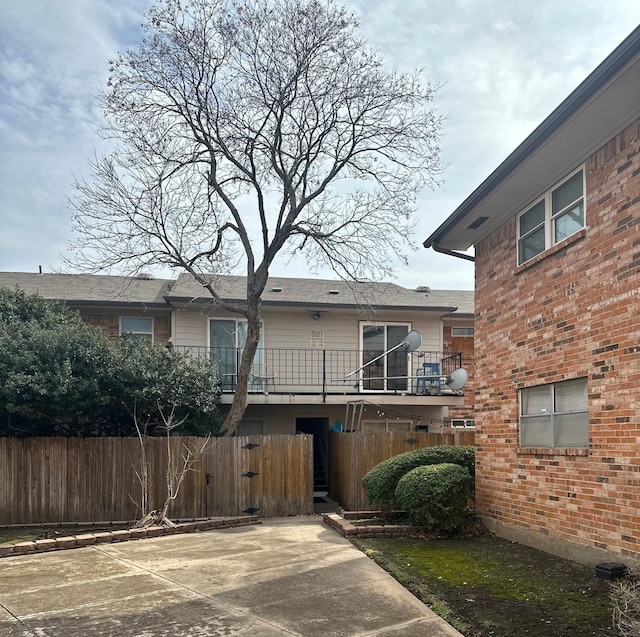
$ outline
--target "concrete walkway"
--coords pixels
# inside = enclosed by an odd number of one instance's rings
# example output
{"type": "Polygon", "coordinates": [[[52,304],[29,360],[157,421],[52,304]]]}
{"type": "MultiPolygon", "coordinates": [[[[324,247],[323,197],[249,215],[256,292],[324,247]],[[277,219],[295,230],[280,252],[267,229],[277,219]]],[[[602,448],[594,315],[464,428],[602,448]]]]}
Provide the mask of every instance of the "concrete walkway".
{"type": "Polygon", "coordinates": [[[103,545],[65,551],[0,559],[0,636],[5,637],[279,637],[287,636],[314,637],[461,637],[459,633],[442,620],[336,532],[322,523],[320,516],[267,519],[261,525],[103,545]]]}

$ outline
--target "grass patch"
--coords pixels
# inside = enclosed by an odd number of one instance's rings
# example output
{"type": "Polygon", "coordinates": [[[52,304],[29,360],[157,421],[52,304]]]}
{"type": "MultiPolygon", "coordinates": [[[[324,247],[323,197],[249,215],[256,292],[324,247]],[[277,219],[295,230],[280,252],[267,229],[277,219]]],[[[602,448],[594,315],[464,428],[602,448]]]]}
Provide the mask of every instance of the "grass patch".
{"type": "Polygon", "coordinates": [[[0,544],[10,544],[38,539],[40,539],[42,532],[40,529],[26,529],[12,530],[0,529],[0,544]]]}
{"type": "Polygon", "coordinates": [[[492,536],[436,540],[415,538],[355,539],[354,544],[394,576],[397,580],[468,637],[601,637],[613,635],[612,609],[609,597],[609,583],[595,578],[594,569],[492,536]]]}

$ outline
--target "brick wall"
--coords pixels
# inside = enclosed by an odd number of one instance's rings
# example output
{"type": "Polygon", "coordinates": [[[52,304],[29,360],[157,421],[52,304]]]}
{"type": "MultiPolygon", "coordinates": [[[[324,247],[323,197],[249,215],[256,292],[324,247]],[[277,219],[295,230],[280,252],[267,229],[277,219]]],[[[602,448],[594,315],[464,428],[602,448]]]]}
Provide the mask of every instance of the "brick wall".
{"type": "Polygon", "coordinates": [[[478,465],[476,498],[479,514],[574,542],[640,558],[640,123],[639,119],[586,160],[586,229],[521,267],[516,266],[515,217],[476,246],[476,435],[478,465]],[[589,401],[589,449],[578,451],[518,449],[518,388],[586,376],[589,401]]]}

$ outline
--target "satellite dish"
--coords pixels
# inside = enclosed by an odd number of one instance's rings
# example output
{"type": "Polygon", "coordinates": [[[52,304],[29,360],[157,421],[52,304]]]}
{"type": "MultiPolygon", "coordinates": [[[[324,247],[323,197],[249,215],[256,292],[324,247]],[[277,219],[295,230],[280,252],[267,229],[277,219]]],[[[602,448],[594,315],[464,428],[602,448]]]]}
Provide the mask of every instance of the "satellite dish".
{"type": "Polygon", "coordinates": [[[420,333],[415,330],[411,330],[407,335],[399,347],[408,352],[412,352],[419,348],[422,342],[420,333]]]}
{"type": "Polygon", "coordinates": [[[450,389],[455,391],[461,389],[466,383],[468,379],[468,375],[467,371],[463,368],[457,369],[448,376],[446,380],[446,384],[450,389]]]}

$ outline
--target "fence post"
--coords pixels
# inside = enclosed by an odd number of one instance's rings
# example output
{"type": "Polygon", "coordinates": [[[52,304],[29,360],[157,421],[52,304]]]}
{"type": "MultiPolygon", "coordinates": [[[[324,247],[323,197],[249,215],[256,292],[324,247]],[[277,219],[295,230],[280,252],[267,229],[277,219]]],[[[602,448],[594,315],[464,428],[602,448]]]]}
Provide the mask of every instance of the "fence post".
{"type": "Polygon", "coordinates": [[[326,387],[326,351],[324,348],[322,351],[322,371],[323,375],[322,380],[322,389],[323,403],[327,402],[326,401],[326,396],[327,392],[326,387]]]}

